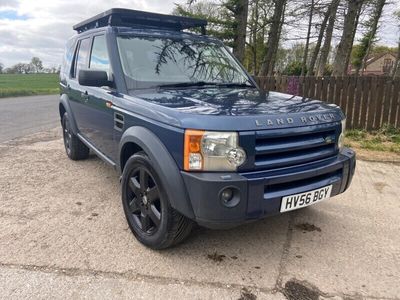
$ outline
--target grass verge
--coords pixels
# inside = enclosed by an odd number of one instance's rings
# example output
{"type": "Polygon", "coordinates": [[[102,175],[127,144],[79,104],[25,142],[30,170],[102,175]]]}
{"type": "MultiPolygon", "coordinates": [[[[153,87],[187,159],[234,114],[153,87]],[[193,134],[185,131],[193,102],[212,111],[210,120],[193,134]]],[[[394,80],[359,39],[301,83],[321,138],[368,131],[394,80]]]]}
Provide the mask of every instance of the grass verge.
{"type": "Polygon", "coordinates": [[[0,98],[8,97],[25,96],[36,95],[53,94],[57,94],[59,91],[58,85],[59,83],[59,78],[58,74],[0,74],[0,98]]]}
{"type": "Polygon", "coordinates": [[[353,148],[365,159],[373,160],[377,158],[380,160],[400,161],[400,130],[390,126],[384,126],[380,129],[372,132],[367,132],[364,130],[350,130],[346,132],[346,137],[345,142],[346,146],[353,148]]]}

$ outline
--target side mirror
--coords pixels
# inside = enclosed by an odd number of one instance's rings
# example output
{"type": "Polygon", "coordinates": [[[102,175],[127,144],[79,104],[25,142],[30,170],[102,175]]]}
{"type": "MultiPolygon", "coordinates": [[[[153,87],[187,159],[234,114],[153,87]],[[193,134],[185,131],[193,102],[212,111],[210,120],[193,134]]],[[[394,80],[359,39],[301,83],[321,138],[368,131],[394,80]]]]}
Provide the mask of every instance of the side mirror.
{"type": "Polygon", "coordinates": [[[79,70],[78,77],[78,81],[80,85],[87,86],[100,87],[105,86],[112,87],[112,82],[108,80],[108,75],[106,71],[96,70],[79,70]]]}

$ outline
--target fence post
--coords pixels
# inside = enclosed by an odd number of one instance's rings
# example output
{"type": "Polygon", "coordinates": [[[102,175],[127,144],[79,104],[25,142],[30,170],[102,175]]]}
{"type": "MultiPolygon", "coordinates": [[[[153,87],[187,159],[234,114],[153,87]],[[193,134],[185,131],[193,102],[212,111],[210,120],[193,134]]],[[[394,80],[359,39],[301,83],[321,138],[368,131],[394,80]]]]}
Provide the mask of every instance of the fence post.
{"type": "Polygon", "coordinates": [[[336,83],[336,78],[332,76],[331,78],[330,76],[329,85],[329,90],[328,99],[328,103],[334,103],[334,99],[336,83]]]}
{"type": "Polygon", "coordinates": [[[363,79],[362,82],[362,92],[361,109],[360,128],[361,129],[366,129],[366,124],[368,107],[370,90],[371,84],[371,77],[367,76],[369,77],[360,77],[363,79]]]}
{"type": "Polygon", "coordinates": [[[355,92],[356,78],[353,76],[352,75],[349,79],[349,84],[347,100],[346,109],[346,113],[347,119],[346,124],[347,122],[347,128],[352,128],[354,123],[353,117],[354,119],[353,112],[354,105],[355,99],[355,92]]]}
{"type": "Polygon", "coordinates": [[[398,128],[400,128],[400,99],[399,95],[400,91],[400,80],[396,77],[393,81],[393,93],[391,105],[391,114],[389,119],[389,123],[398,128]],[[396,114],[398,111],[398,117],[396,121],[396,114]]]}
{"type": "Polygon", "coordinates": [[[385,82],[383,99],[382,108],[381,106],[382,113],[378,120],[377,120],[380,126],[382,126],[386,124],[390,125],[390,115],[391,103],[391,99],[393,96],[393,92],[392,94],[393,88],[393,81],[391,77],[385,77],[385,82]]]}
{"type": "Polygon", "coordinates": [[[340,76],[336,77],[336,85],[335,90],[334,103],[339,106],[340,106],[340,102],[342,89],[343,83],[343,77],[338,77],[340,76]]]}

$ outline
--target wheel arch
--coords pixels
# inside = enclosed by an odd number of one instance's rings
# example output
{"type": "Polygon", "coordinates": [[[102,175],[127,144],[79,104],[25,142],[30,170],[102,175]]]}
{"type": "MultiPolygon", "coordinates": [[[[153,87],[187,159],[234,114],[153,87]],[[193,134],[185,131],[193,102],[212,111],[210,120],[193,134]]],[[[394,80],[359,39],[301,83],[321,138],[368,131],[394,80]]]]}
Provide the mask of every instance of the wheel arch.
{"type": "Polygon", "coordinates": [[[139,145],[134,142],[128,141],[122,146],[122,147],[120,151],[120,165],[119,163],[121,174],[126,164],[126,163],[130,157],[136,153],[141,152],[139,151],[144,151],[139,145]]]}
{"type": "Polygon", "coordinates": [[[70,124],[71,128],[74,134],[78,133],[78,130],[75,119],[70,106],[69,104],[68,97],[66,94],[64,94],[60,97],[59,106],[59,112],[61,121],[62,123],[62,119],[65,112],[67,112],[69,119],[68,117],[70,124]]]}
{"type": "Polygon", "coordinates": [[[193,211],[186,189],[184,182],[179,169],[175,161],[169,153],[162,141],[153,133],[149,130],[140,126],[133,126],[125,131],[121,139],[119,147],[119,162],[118,167],[121,174],[123,173],[124,167],[126,162],[130,156],[139,151],[144,151],[153,163],[153,166],[164,185],[165,190],[170,201],[171,206],[182,214],[191,219],[195,218],[193,211]]]}

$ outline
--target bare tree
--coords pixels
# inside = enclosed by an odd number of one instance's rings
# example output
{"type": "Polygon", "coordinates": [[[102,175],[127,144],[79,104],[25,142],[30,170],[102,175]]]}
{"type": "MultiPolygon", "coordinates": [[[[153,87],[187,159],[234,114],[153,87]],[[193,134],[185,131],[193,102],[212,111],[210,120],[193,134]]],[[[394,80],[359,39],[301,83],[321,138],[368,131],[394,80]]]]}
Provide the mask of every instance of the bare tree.
{"type": "Polygon", "coordinates": [[[13,67],[8,68],[8,73],[13,74],[27,74],[31,72],[32,71],[32,67],[31,64],[22,63],[18,63],[12,66],[13,67]]]}
{"type": "Polygon", "coordinates": [[[362,24],[366,30],[359,42],[353,50],[352,57],[352,64],[355,68],[355,73],[358,75],[361,69],[361,74],[363,74],[366,64],[367,60],[372,49],[373,44],[376,42],[376,35],[380,18],[381,17],[383,8],[387,0],[374,0],[367,6],[371,6],[370,12],[365,13],[364,11],[363,15],[367,14],[369,17],[367,21],[362,24]]]}
{"type": "Polygon", "coordinates": [[[274,69],[274,65],[276,56],[276,53],[278,49],[280,36],[281,32],[281,26],[282,20],[285,10],[286,0],[274,0],[274,12],[270,23],[271,23],[269,31],[268,36],[267,42],[265,46],[265,53],[261,67],[259,72],[259,76],[272,75],[274,69]]]}
{"type": "Polygon", "coordinates": [[[4,66],[1,62],[0,64],[0,74],[3,73],[4,67],[4,66]]]}
{"type": "Polygon", "coordinates": [[[365,67],[367,59],[371,50],[371,48],[375,40],[376,33],[378,28],[379,21],[381,17],[384,5],[386,4],[386,0],[377,0],[376,2],[374,11],[370,21],[371,27],[368,33],[367,32],[368,37],[368,41],[367,48],[363,57],[361,69],[363,74],[365,67]]]}
{"type": "Polygon", "coordinates": [[[320,51],[322,42],[326,28],[331,12],[332,1],[331,3],[327,8],[323,16],[323,19],[320,28],[316,44],[313,52],[311,58],[307,72],[308,77],[314,73],[314,71],[315,65],[320,51]]]}
{"type": "Polygon", "coordinates": [[[348,7],[346,15],[344,21],[344,27],[340,42],[339,43],[333,67],[333,76],[341,76],[346,75],[349,63],[352,48],[360,14],[363,5],[365,0],[347,0],[348,7]]]}
{"type": "Polygon", "coordinates": [[[311,0],[311,2],[309,14],[309,18],[307,34],[304,52],[303,56],[301,72],[301,76],[304,76],[306,72],[307,65],[307,61],[309,49],[310,40],[312,23],[313,16],[314,10],[314,0],[311,0]]]}
{"type": "Polygon", "coordinates": [[[262,62],[259,60],[264,53],[264,49],[265,33],[270,23],[270,12],[269,7],[272,0],[249,0],[249,13],[250,17],[248,23],[248,27],[249,37],[247,45],[248,53],[251,56],[247,57],[248,59],[248,64],[249,70],[251,70],[253,74],[258,74],[259,68],[262,62]]]}
{"type": "Polygon", "coordinates": [[[30,63],[32,67],[32,71],[36,73],[40,72],[41,70],[42,72],[43,66],[42,62],[38,57],[34,57],[32,58],[30,63]]]}
{"type": "Polygon", "coordinates": [[[332,0],[332,1],[329,8],[329,19],[328,24],[326,30],[325,37],[323,45],[321,49],[320,57],[318,67],[317,76],[323,76],[325,72],[325,68],[327,63],[330,50],[333,32],[336,19],[337,10],[340,2],[340,0],[332,0]]]}

